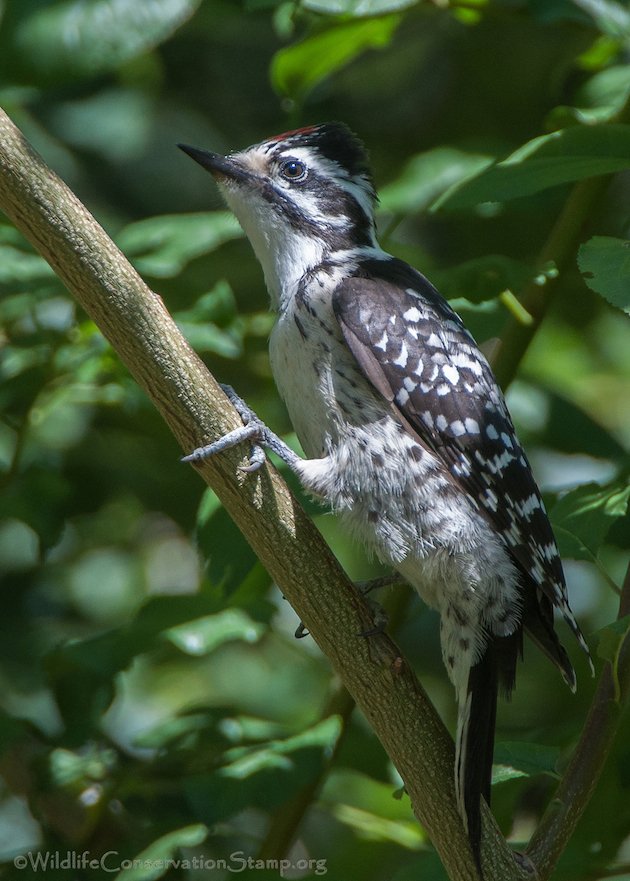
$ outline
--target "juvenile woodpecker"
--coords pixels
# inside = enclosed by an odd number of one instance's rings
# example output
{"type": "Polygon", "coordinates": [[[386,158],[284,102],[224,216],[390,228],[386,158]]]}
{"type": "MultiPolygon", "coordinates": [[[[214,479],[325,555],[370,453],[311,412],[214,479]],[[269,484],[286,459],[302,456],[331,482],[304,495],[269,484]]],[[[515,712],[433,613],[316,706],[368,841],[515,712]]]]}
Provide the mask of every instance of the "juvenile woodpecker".
{"type": "Polygon", "coordinates": [[[382,250],[376,240],[374,216],[376,194],[363,145],[344,124],[328,123],[287,132],[225,157],[182,145],[182,149],[212,174],[249,239],[262,268],[277,320],[270,337],[270,357],[274,378],[307,458],[300,459],[258,423],[187,457],[196,460],[257,432],[261,442],[280,452],[308,491],[325,500],[363,544],[410,583],[429,606],[439,610],[442,656],[458,700],[455,778],[458,803],[476,860],[480,864],[480,796],[489,801],[498,687],[511,693],[524,630],[557,666],[570,688],[575,689],[575,672],[554,630],[553,611],[558,607],[587,655],[588,648],[569,606],[561,562],[543,502],[491,368],[463,323],[430,282],[412,267],[382,250]]]}

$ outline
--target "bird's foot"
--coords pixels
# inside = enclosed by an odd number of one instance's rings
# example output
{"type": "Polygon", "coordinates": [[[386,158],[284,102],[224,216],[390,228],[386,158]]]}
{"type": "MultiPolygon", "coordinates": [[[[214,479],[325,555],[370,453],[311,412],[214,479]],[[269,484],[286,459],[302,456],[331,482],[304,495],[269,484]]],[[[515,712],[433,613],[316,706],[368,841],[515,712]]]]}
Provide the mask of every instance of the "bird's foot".
{"type": "Polygon", "coordinates": [[[231,386],[222,384],[221,387],[241,417],[244,425],[235,429],[213,443],[198,448],[182,458],[183,462],[197,463],[246,441],[251,441],[251,447],[248,464],[241,466],[239,470],[249,473],[257,471],[266,461],[266,450],[271,450],[283,461],[292,468],[301,460],[278,436],[274,434],[256,414],[234,390],[231,386]]]}

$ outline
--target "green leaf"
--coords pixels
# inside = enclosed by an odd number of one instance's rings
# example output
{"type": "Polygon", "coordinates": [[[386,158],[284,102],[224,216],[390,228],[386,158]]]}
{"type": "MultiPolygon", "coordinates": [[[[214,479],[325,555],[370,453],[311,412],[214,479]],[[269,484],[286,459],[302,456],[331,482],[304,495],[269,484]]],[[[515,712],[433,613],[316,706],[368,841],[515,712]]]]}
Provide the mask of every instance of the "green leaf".
{"type": "Polygon", "coordinates": [[[202,325],[178,320],[177,325],[192,347],[197,352],[211,352],[225,358],[236,359],[241,355],[243,350],[242,341],[236,333],[222,330],[213,324],[202,325]]]}
{"type": "Polygon", "coordinates": [[[444,270],[432,270],[431,279],[445,298],[451,300],[460,296],[473,303],[479,303],[494,299],[506,290],[519,290],[534,274],[530,266],[503,255],[486,255],[444,270]]]}
{"type": "Polygon", "coordinates": [[[317,33],[298,43],[278,51],[272,60],[271,69],[272,84],[277,91],[296,100],[302,100],[319,83],[348,64],[367,49],[382,48],[388,45],[401,19],[397,14],[374,19],[344,22],[317,33]]]}
{"type": "Polygon", "coordinates": [[[406,164],[398,178],[380,190],[380,204],[387,211],[407,213],[423,211],[443,193],[449,188],[478,174],[493,161],[491,157],[480,154],[468,153],[458,149],[449,147],[440,147],[414,156],[406,164]]]}
{"type": "Polygon", "coordinates": [[[265,768],[287,768],[291,766],[288,757],[296,751],[315,748],[319,750],[332,751],[341,732],[341,722],[338,716],[330,716],[303,732],[282,740],[271,741],[262,748],[245,746],[232,748],[225,754],[231,762],[219,771],[222,776],[239,779],[243,779],[265,768]]]}
{"type": "Polygon", "coordinates": [[[578,265],[587,286],[602,296],[610,303],[630,314],[630,240],[624,240],[612,237],[596,236],[581,246],[578,253],[578,265]]]}
{"type": "Polygon", "coordinates": [[[92,0],[80,3],[70,0],[55,5],[45,4],[21,21],[14,36],[16,50],[38,71],[49,76],[92,75],[111,70],[160,44],[191,16],[200,4],[202,0],[135,0],[131,3],[126,0],[92,0]]]}
{"type": "Polygon", "coordinates": [[[10,244],[0,244],[0,285],[12,285],[16,282],[32,282],[54,277],[54,272],[47,262],[41,257],[37,255],[10,244]]]}
{"type": "Polygon", "coordinates": [[[630,484],[627,478],[623,477],[606,486],[590,483],[581,486],[563,496],[551,509],[550,516],[557,537],[561,555],[578,559],[592,560],[597,557],[599,550],[615,520],[626,515],[630,498],[630,484]]]}
{"type": "Polygon", "coordinates": [[[615,0],[573,0],[574,4],[587,12],[601,32],[615,39],[627,39],[630,35],[630,11],[615,0]]]}
{"type": "Polygon", "coordinates": [[[179,274],[186,264],[198,257],[214,250],[227,241],[240,237],[243,233],[232,213],[225,211],[175,215],[164,215],[145,219],[127,226],[117,237],[117,243],[141,273],[159,277],[171,277],[179,274]]]}
{"type": "Polygon", "coordinates": [[[537,193],[550,187],[599,175],[617,172],[630,167],[630,125],[605,124],[591,127],[573,127],[539,137],[527,143],[505,159],[471,179],[450,189],[434,204],[433,208],[450,210],[468,208],[486,202],[500,202],[537,193]]]}
{"type": "Polygon", "coordinates": [[[523,776],[528,777],[543,773],[553,776],[558,777],[557,765],[561,750],[555,747],[526,742],[501,742],[496,745],[494,759],[493,783],[523,776]]]}
{"type": "Polygon", "coordinates": [[[206,822],[211,823],[236,813],[246,807],[261,807],[268,811],[285,801],[310,782],[320,771],[323,763],[335,747],[341,730],[339,717],[332,716],[297,735],[281,740],[269,741],[263,745],[234,747],[225,754],[227,764],[213,773],[187,777],[184,785],[197,816],[203,817],[206,822]]]}
{"type": "Polygon", "coordinates": [[[418,4],[419,0],[302,0],[303,7],[317,13],[329,15],[342,15],[356,18],[380,15],[396,12],[418,4]]]}
{"type": "Polygon", "coordinates": [[[240,640],[250,643],[256,642],[263,635],[264,627],[254,621],[240,609],[227,609],[214,615],[203,617],[169,629],[164,632],[164,637],[185,653],[190,655],[199,656],[209,654],[219,646],[229,641],[240,640]]]}
{"type": "Polygon", "coordinates": [[[601,123],[612,119],[623,107],[630,93],[630,65],[616,65],[597,72],[579,89],[575,97],[575,106],[559,106],[552,111],[547,120],[548,128],[559,129],[568,125],[601,123]]]}
{"type": "MultiPolygon", "coordinates": [[[[220,710],[202,712],[188,712],[180,716],[170,717],[136,736],[133,742],[135,747],[155,750],[174,749],[186,742],[196,745],[203,741],[207,749],[209,743],[218,741],[217,724],[220,718],[220,710]]],[[[223,746],[224,740],[218,745],[223,746]]]]}
{"type": "MultiPolygon", "coordinates": [[[[178,849],[184,847],[195,847],[201,844],[206,838],[208,831],[204,824],[194,824],[170,832],[157,839],[134,858],[130,867],[124,868],[116,877],[116,881],[152,881],[176,869],[176,858],[178,849]]],[[[180,860],[182,864],[186,861],[180,860]]]]}

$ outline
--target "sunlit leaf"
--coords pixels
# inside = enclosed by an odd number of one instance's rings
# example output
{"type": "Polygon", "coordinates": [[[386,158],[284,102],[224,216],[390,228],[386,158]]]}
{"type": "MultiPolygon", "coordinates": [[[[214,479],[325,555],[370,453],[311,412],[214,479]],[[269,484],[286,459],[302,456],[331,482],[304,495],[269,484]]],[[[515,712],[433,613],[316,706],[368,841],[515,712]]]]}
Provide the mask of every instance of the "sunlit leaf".
{"type": "Polygon", "coordinates": [[[193,736],[203,737],[207,744],[211,736],[215,741],[217,737],[216,730],[220,715],[220,711],[208,711],[201,713],[188,713],[172,718],[168,718],[163,722],[151,728],[147,731],[142,731],[134,740],[134,745],[141,748],[152,749],[163,749],[167,747],[173,747],[185,739],[189,739],[193,736]]]}
{"type": "Polygon", "coordinates": [[[157,277],[170,277],[178,274],[188,262],[219,247],[223,243],[241,236],[242,232],[233,215],[225,210],[207,213],[156,216],[131,224],[122,231],[117,238],[118,244],[140,272],[157,277]]]}
{"type": "Polygon", "coordinates": [[[302,99],[319,83],[348,64],[367,49],[382,48],[388,45],[401,19],[396,14],[372,19],[343,22],[313,35],[298,43],[278,51],[274,57],[271,68],[272,82],[277,91],[298,100],[302,99]]]}
{"type": "Polygon", "coordinates": [[[199,824],[194,824],[170,832],[156,840],[131,860],[132,865],[123,869],[116,877],[118,881],[152,881],[172,871],[180,848],[196,847],[204,841],[208,833],[206,826],[199,824]]]}
{"type": "Polygon", "coordinates": [[[618,40],[630,37],[630,10],[615,0],[573,0],[573,2],[590,16],[602,33],[618,40]]]}
{"type": "Polygon", "coordinates": [[[547,120],[549,128],[561,128],[567,125],[579,123],[594,124],[608,121],[622,109],[630,93],[630,65],[618,65],[603,69],[592,76],[575,95],[574,106],[561,106],[554,109],[547,120]]]}
{"type": "Polygon", "coordinates": [[[585,484],[566,494],[551,508],[550,515],[562,555],[578,559],[592,560],[597,554],[615,520],[626,515],[630,498],[630,484],[626,477],[604,487],[593,483],[585,484]]]}
{"type": "Polygon", "coordinates": [[[242,339],[234,333],[223,330],[212,324],[200,324],[177,321],[178,326],[192,347],[198,352],[211,352],[226,358],[238,358],[242,352],[242,339]]]}
{"type": "Polygon", "coordinates": [[[396,12],[418,4],[421,0],[302,0],[302,6],[317,13],[358,17],[379,15],[396,12]]]}
{"type": "Polygon", "coordinates": [[[483,202],[499,202],[534,194],[550,187],[599,175],[621,171],[630,167],[630,126],[618,124],[585,127],[576,126],[539,137],[527,143],[502,161],[461,184],[457,184],[435,203],[434,209],[456,209],[469,208],[483,202]]]}
{"type": "Polygon", "coordinates": [[[426,839],[417,823],[411,820],[406,822],[399,820],[392,821],[373,813],[341,803],[334,806],[331,811],[338,821],[353,829],[360,835],[375,841],[390,841],[401,847],[414,850],[419,849],[426,845],[426,839]]]}
{"type": "Polygon", "coordinates": [[[340,734],[340,720],[336,717],[330,717],[297,735],[268,742],[262,745],[231,748],[226,754],[227,763],[214,773],[189,776],[185,782],[185,789],[196,813],[209,823],[238,812],[246,806],[260,806],[267,811],[284,802],[309,783],[321,770],[322,764],[332,752],[340,734]]]}
{"type": "Polygon", "coordinates": [[[271,768],[287,769],[291,767],[289,756],[296,751],[313,748],[332,750],[341,732],[341,722],[337,716],[331,716],[300,733],[282,740],[271,741],[262,748],[236,747],[230,750],[225,755],[231,760],[220,772],[222,776],[239,779],[244,779],[264,769],[271,768]]]}
{"type": "Polygon", "coordinates": [[[249,643],[256,642],[264,632],[264,628],[239,609],[227,609],[214,615],[204,617],[169,629],[164,633],[164,637],[187,654],[198,656],[208,654],[227,641],[242,640],[249,643]]]}
{"type": "Polygon", "coordinates": [[[414,156],[407,162],[398,178],[379,190],[381,206],[386,210],[397,212],[418,212],[426,210],[434,200],[452,186],[478,174],[492,162],[492,158],[480,154],[470,153],[451,147],[440,147],[414,156]]]}
{"type": "Polygon", "coordinates": [[[588,287],[601,295],[610,303],[630,314],[630,241],[611,237],[597,236],[592,238],[580,247],[578,254],[578,265],[588,287]]]}

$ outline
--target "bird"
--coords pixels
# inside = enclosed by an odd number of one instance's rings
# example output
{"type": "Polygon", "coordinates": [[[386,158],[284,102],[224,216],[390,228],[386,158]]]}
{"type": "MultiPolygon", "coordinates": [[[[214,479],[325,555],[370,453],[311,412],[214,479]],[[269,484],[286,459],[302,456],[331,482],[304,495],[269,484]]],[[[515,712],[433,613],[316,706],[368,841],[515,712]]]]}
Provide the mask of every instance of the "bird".
{"type": "MultiPolygon", "coordinates": [[[[376,234],[377,193],[364,144],[343,122],[328,122],[289,131],[228,155],[177,145],[213,176],[227,204],[240,223],[260,263],[276,319],[269,340],[270,368],[306,458],[300,457],[263,425],[234,392],[233,396],[246,425],[220,440],[192,452],[185,460],[194,462],[249,438],[278,453],[299,478],[305,490],[326,503],[364,547],[401,576],[440,617],[440,643],[445,668],[454,687],[458,706],[454,778],[457,804],[481,876],[481,796],[489,803],[498,693],[512,694],[525,632],[554,664],[572,691],[577,687],[574,668],[554,628],[554,609],[559,610],[590,661],[589,648],[571,610],[561,560],[541,495],[491,366],[458,315],[422,273],[380,247],[376,234]]],[[[252,471],[265,460],[257,443],[249,466],[252,471]]]]}

